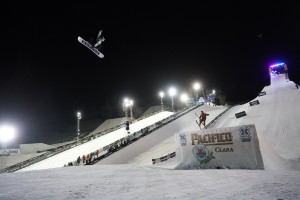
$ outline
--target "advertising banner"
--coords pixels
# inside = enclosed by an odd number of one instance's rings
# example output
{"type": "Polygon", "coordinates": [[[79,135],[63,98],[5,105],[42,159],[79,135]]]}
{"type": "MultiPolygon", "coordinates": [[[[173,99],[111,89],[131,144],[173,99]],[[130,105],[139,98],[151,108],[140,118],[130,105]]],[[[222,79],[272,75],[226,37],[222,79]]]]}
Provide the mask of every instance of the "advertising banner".
{"type": "Polygon", "coordinates": [[[254,124],[247,125],[224,128],[197,131],[181,132],[176,135],[176,148],[177,168],[180,169],[196,168],[203,169],[217,169],[221,168],[238,169],[264,169],[264,166],[259,146],[259,142],[254,124]]]}
{"type": "Polygon", "coordinates": [[[20,154],[20,149],[0,149],[0,156],[8,156],[20,154]]]}

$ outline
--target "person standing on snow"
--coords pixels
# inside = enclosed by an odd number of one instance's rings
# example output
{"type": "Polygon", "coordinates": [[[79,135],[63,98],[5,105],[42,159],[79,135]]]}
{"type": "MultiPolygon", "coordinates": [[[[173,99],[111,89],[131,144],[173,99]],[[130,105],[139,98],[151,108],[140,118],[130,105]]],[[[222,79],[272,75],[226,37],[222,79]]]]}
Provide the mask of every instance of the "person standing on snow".
{"type": "Polygon", "coordinates": [[[130,133],[129,122],[128,120],[125,124],[128,135],[130,133]]]}
{"type": "Polygon", "coordinates": [[[98,159],[99,152],[98,148],[96,151],[96,155],[98,159]]]}
{"type": "Polygon", "coordinates": [[[84,155],[82,156],[83,164],[85,164],[86,158],[86,156],[84,155]]]}
{"type": "Polygon", "coordinates": [[[80,157],[80,155],[77,159],[77,165],[81,164],[80,163],[80,159],[81,161],[80,157]]]}
{"type": "Polygon", "coordinates": [[[201,122],[203,124],[206,129],[207,129],[206,126],[206,116],[210,115],[204,112],[202,110],[199,118],[200,123],[199,121],[199,125],[201,125],[201,122]]]}

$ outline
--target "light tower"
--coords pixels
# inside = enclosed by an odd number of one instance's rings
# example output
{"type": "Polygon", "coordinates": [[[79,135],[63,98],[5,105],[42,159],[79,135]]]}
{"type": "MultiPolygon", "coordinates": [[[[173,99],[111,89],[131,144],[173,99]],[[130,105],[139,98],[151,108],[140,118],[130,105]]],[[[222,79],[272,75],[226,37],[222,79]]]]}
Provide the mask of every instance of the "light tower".
{"type": "Polygon", "coordinates": [[[133,119],[133,111],[132,113],[133,100],[130,100],[129,103],[131,116],[131,122],[133,119]]]}
{"type": "Polygon", "coordinates": [[[185,104],[186,107],[187,98],[188,100],[188,95],[185,93],[184,93],[180,96],[180,100],[185,104]]]}
{"type": "Polygon", "coordinates": [[[0,127],[0,140],[2,143],[2,147],[3,149],[7,149],[7,143],[11,141],[15,136],[15,128],[11,126],[7,125],[4,125],[0,127]]]}
{"type": "Polygon", "coordinates": [[[195,84],[194,82],[193,88],[195,91],[196,95],[196,99],[198,99],[198,92],[201,87],[201,86],[197,81],[195,84]]]}
{"type": "Polygon", "coordinates": [[[123,103],[123,110],[125,113],[125,118],[129,117],[128,116],[128,110],[127,109],[129,100],[127,99],[129,98],[124,98],[123,103]]]}
{"type": "Polygon", "coordinates": [[[76,130],[77,136],[77,144],[79,142],[80,128],[80,120],[82,117],[82,116],[81,112],[77,112],[77,132],[76,130]]]}
{"type": "Polygon", "coordinates": [[[161,99],[161,111],[164,111],[163,102],[164,93],[165,92],[161,91],[160,90],[159,95],[161,99]]]}
{"type": "Polygon", "coordinates": [[[169,94],[171,98],[172,104],[172,110],[174,113],[174,102],[173,98],[176,94],[176,92],[177,92],[175,88],[174,89],[173,87],[169,89],[169,94]]]}

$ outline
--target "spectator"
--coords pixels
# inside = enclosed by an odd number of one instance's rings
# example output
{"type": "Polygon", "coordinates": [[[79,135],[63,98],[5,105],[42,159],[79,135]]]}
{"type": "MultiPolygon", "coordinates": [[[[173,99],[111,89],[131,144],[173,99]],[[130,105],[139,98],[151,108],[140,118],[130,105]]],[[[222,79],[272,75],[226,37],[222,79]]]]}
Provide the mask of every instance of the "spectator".
{"type": "Polygon", "coordinates": [[[77,159],[77,165],[81,164],[80,163],[80,155],[77,159]]]}
{"type": "Polygon", "coordinates": [[[129,128],[130,130],[129,125],[129,121],[127,121],[125,125],[126,125],[126,129],[129,134],[130,132],[129,128]]]}
{"type": "Polygon", "coordinates": [[[92,161],[92,160],[94,152],[91,152],[89,158],[89,165],[92,161]]]}
{"type": "Polygon", "coordinates": [[[289,78],[288,75],[288,69],[286,64],[284,64],[284,68],[285,78],[288,79],[289,78]]]}
{"type": "Polygon", "coordinates": [[[88,154],[87,153],[86,160],[86,164],[89,164],[90,159],[90,155],[88,154]]]}

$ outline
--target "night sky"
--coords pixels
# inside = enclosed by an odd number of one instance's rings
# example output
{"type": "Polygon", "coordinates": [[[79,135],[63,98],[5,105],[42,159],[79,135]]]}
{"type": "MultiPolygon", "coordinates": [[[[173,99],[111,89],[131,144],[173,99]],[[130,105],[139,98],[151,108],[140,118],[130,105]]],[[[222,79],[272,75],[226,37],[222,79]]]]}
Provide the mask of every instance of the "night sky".
{"type": "MultiPolygon", "coordinates": [[[[167,91],[170,86],[175,86],[180,94],[184,91],[188,92],[194,81],[200,81],[204,88],[219,89],[226,95],[227,102],[241,102],[253,99],[269,83],[268,66],[279,61],[287,63],[291,80],[299,84],[300,80],[299,64],[300,46],[300,8],[297,4],[289,5],[280,4],[248,6],[213,6],[200,3],[196,5],[184,3],[167,5],[159,4],[145,4],[121,3],[108,4],[99,3],[83,4],[21,4],[17,3],[6,5],[1,17],[1,40],[0,79],[0,124],[8,122],[16,125],[19,133],[15,143],[44,142],[51,136],[51,131],[58,131],[71,124],[76,127],[76,111],[82,111],[84,120],[122,117],[122,102],[125,96],[134,99],[134,112],[137,114],[152,106],[161,104],[157,93],[161,90],[167,91]],[[87,40],[95,40],[100,28],[105,39],[101,51],[105,57],[101,59],[77,41],[78,35],[87,40]]],[[[171,106],[171,99],[167,97],[163,100],[167,106],[171,106]]]]}

